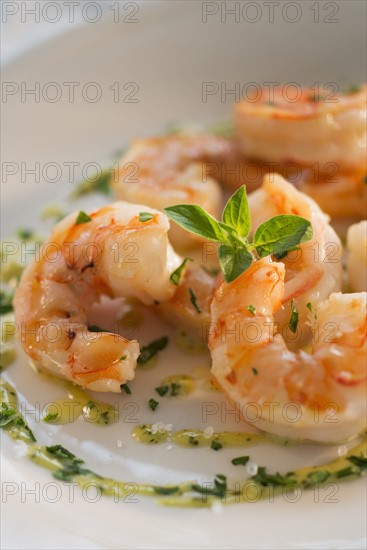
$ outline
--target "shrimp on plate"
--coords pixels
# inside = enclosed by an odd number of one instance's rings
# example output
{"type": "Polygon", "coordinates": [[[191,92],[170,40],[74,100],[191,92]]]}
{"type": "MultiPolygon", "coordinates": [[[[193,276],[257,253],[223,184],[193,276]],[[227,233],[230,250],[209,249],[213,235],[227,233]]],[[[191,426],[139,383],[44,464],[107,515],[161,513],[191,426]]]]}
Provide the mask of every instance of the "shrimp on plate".
{"type": "Polygon", "coordinates": [[[23,274],[14,299],[15,319],[20,329],[22,344],[27,354],[43,368],[86,388],[98,391],[121,392],[120,385],[133,378],[140,345],[136,341],[129,341],[119,335],[106,332],[89,332],[87,326],[88,308],[104,294],[113,297],[135,297],[147,304],[169,299],[175,291],[169,281],[170,274],[181,264],[181,258],[175,254],[168,240],[169,221],[165,214],[144,206],[117,202],[92,212],[90,216],[74,213],[69,215],[55,226],[48,241],[42,247],[39,258],[26,268],[23,274]]]}
{"type": "Polygon", "coordinates": [[[367,291],[367,221],[365,220],[350,226],[347,233],[347,247],[348,251],[347,262],[347,268],[349,284],[352,291],[356,292],[367,291]]]}
{"type": "Polygon", "coordinates": [[[320,96],[316,97],[315,91],[306,88],[293,90],[289,85],[262,89],[259,98],[244,99],[235,105],[235,130],[239,148],[246,157],[278,162],[293,161],[302,165],[311,165],[318,162],[321,169],[330,162],[336,163],[339,169],[357,169],[366,164],[367,144],[366,140],[367,132],[366,124],[367,104],[366,98],[367,86],[365,85],[348,93],[330,93],[330,89],[321,90],[320,96]]]}
{"type": "Polygon", "coordinates": [[[306,168],[297,174],[295,184],[298,189],[308,195],[317,202],[321,209],[329,214],[333,219],[342,218],[354,218],[361,219],[365,218],[367,212],[366,207],[367,190],[366,181],[366,167],[361,167],[354,170],[347,171],[339,170],[333,166],[332,173],[315,176],[312,170],[306,168]]]}
{"type": "Polygon", "coordinates": [[[257,428],[270,433],[298,440],[328,443],[337,443],[356,436],[365,428],[367,408],[366,389],[366,293],[345,294],[334,293],[318,304],[309,319],[314,335],[311,353],[290,351],[281,335],[276,333],[274,315],[281,305],[285,290],[284,282],[286,270],[283,263],[272,262],[268,257],[253,263],[251,267],[230,284],[223,282],[216,292],[211,307],[213,325],[209,338],[209,347],[212,358],[212,374],[227,396],[247,422],[253,422],[257,428]],[[246,412],[248,405],[252,407],[251,414],[246,412]]]}
{"type": "Polygon", "coordinates": [[[252,221],[252,228],[254,232],[259,225],[271,217],[283,214],[290,214],[302,216],[310,221],[313,229],[313,236],[311,240],[300,245],[298,250],[289,253],[281,259],[285,266],[285,291],[282,295],[282,304],[276,313],[276,320],[279,324],[279,330],[289,343],[293,342],[299,344],[305,341],[311,337],[311,332],[305,322],[308,318],[309,308],[313,308],[319,302],[325,299],[333,292],[341,291],[342,285],[342,246],[339,238],[328,222],[328,218],[311,198],[300,192],[291,184],[278,175],[274,174],[265,176],[262,187],[249,195],[249,204],[252,221]],[[295,337],[289,330],[289,323],[292,313],[292,307],[296,308],[298,313],[299,329],[298,333],[295,337]]]}
{"type": "MultiPolygon", "coordinates": [[[[220,216],[222,205],[222,193],[221,188],[217,180],[222,172],[220,164],[234,159],[233,146],[230,141],[210,134],[201,133],[199,134],[178,134],[134,140],[131,146],[120,161],[120,169],[114,184],[115,191],[119,199],[134,203],[142,203],[161,210],[166,207],[176,204],[198,204],[215,217],[220,216]],[[216,179],[210,175],[215,174],[216,179]]],[[[177,248],[188,248],[202,241],[199,237],[195,237],[175,224],[170,229],[169,236],[171,243],[177,248]]]]}

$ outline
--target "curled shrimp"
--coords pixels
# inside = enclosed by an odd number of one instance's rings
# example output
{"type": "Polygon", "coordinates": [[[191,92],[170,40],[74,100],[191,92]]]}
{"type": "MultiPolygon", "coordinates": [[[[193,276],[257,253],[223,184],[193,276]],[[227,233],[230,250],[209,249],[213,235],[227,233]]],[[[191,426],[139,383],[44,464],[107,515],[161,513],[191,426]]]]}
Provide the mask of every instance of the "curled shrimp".
{"type": "Polygon", "coordinates": [[[286,86],[279,86],[272,89],[262,89],[259,98],[244,99],[235,106],[235,118],[236,136],[241,152],[249,158],[280,162],[293,161],[302,165],[311,165],[318,162],[321,170],[331,162],[336,163],[339,169],[353,170],[365,166],[367,149],[366,136],[366,95],[367,87],[363,86],[348,93],[331,94],[328,90],[322,91],[318,98],[312,89],[291,90],[286,86]]]}
{"type": "Polygon", "coordinates": [[[316,178],[311,169],[303,169],[297,177],[295,184],[299,190],[305,193],[315,200],[322,210],[328,213],[333,219],[340,218],[353,218],[360,219],[366,217],[366,199],[367,195],[366,182],[366,169],[362,167],[354,170],[337,170],[335,165],[333,168],[333,174],[323,175],[321,174],[316,178]]]}
{"type": "Polygon", "coordinates": [[[347,234],[347,247],[348,251],[347,264],[347,268],[349,284],[352,291],[367,291],[367,221],[365,220],[349,227],[347,234]]]}
{"type": "Polygon", "coordinates": [[[25,269],[16,292],[14,302],[15,318],[20,330],[22,345],[28,355],[44,368],[79,385],[93,390],[119,392],[121,384],[133,378],[140,345],[135,340],[129,341],[117,334],[105,332],[89,332],[87,326],[88,308],[104,294],[113,297],[136,297],[146,304],[170,298],[174,291],[169,283],[169,275],[182,261],[174,252],[168,241],[169,220],[163,213],[138,205],[118,202],[95,211],[88,216],[72,213],[55,226],[50,237],[41,250],[40,257],[25,269]],[[150,213],[149,220],[141,221],[139,212],[150,213]]]}
{"type": "Polygon", "coordinates": [[[236,280],[229,284],[223,282],[216,292],[211,307],[213,325],[209,339],[209,346],[212,358],[212,372],[216,380],[231,401],[248,422],[253,422],[260,430],[298,440],[308,440],[327,443],[336,443],[356,436],[365,428],[367,408],[366,391],[366,293],[346,294],[334,293],[326,300],[318,304],[310,320],[314,334],[311,355],[303,351],[293,352],[289,350],[282,336],[276,333],[274,314],[281,305],[285,289],[285,266],[266,258],[256,262],[236,280]],[[248,411],[248,406],[252,408],[251,415],[248,411]]]}
{"type": "Polygon", "coordinates": [[[289,253],[281,259],[285,266],[285,291],[282,296],[282,304],[276,313],[276,320],[279,324],[279,330],[289,343],[293,342],[299,344],[312,337],[309,328],[305,323],[308,317],[309,310],[322,300],[326,299],[332,292],[340,291],[342,286],[342,246],[339,238],[328,222],[328,218],[320,209],[314,201],[278,175],[274,174],[265,177],[261,188],[249,195],[249,202],[253,231],[267,219],[280,214],[292,214],[302,216],[310,221],[313,229],[313,236],[311,240],[300,245],[298,250],[289,253]],[[292,307],[296,308],[298,317],[298,332],[295,336],[289,329],[289,323],[292,313],[292,307]]]}
{"type": "MultiPolygon", "coordinates": [[[[117,196],[121,199],[135,203],[142,203],[161,210],[165,207],[177,204],[198,204],[215,217],[219,216],[221,212],[222,194],[220,186],[215,178],[220,178],[221,171],[218,165],[233,157],[233,147],[229,141],[209,134],[182,134],[134,140],[131,146],[120,161],[120,169],[114,185],[117,196]]],[[[194,237],[175,224],[171,227],[169,235],[170,240],[175,247],[186,248],[200,242],[199,237],[194,237]]]]}

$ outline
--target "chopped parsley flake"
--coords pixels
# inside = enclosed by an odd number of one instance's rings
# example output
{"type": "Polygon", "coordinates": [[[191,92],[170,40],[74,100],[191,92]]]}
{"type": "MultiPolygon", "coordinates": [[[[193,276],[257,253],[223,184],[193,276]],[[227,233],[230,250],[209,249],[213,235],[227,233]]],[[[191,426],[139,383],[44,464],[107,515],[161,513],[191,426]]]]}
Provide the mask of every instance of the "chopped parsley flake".
{"type": "Polygon", "coordinates": [[[233,465],[246,465],[249,460],[250,457],[248,456],[241,456],[235,458],[231,461],[233,465]]]}
{"type": "Polygon", "coordinates": [[[7,403],[3,402],[1,405],[0,416],[0,426],[2,427],[6,425],[12,421],[16,418],[18,414],[16,410],[13,408],[7,403]]]}
{"type": "Polygon", "coordinates": [[[158,352],[163,350],[167,346],[169,339],[165,336],[153,341],[149,345],[141,347],[141,352],[137,360],[137,364],[140,366],[144,365],[155,356],[156,356],[158,352]]]}
{"type": "Polygon", "coordinates": [[[75,224],[78,225],[90,222],[92,219],[89,215],[82,211],[80,211],[77,217],[75,224]]]}
{"type": "Polygon", "coordinates": [[[0,294],[0,312],[2,315],[7,313],[13,311],[13,303],[12,305],[13,299],[13,293],[9,292],[5,292],[1,291],[0,294]]]}
{"type": "Polygon", "coordinates": [[[168,393],[169,389],[169,387],[168,385],[165,385],[155,388],[155,391],[161,396],[163,396],[168,393]]]}
{"type": "Polygon", "coordinates": [[[348,457],[348,460],[358,467],[363,470],[367,470],[367,459],[366,457],[351,455],[352,456],[348,457]]]}
{"type": "Polygon", "coordinates": [[[196,297],[192,289],[190,287],[189,289],[190,297],[190,301],[196,310],[198,314],[202,313],[202,312],[199,306],[198,306],[196,297]]]}
{"type": "Polygon", "coordinates": [[[170,281],[173,285],[178,286],[182,276],[184,268],[185,268],[187,262],[190,261],[194,261],[190,258],[188,257],[183,260],[183,261],[178,268],[175,271],[174,270],[170,276],[170,281]]]}
{"type": "Polygon", "coordinates": [[[259,467],[256,475],[252,476],[251,480],[255,481],[261,485],[266,486],[285,486],[295,480],[291,477],[293,473],[290,473],[283,475],[277,472],[276,474],[268,474],[266,468],[267,467],[259,467]]]}
{"type": "Polygon", "coordinates": [[[227,489],[227,477],[221,474],[217,474],[214,479],[213,483],[213,487],[208,487],[206,483],[204,487],[204,485],[194,484],[191,487],[192,490],[201,494],[209,495],[221,498],[225,497],[227,489]]]}
{"type": "Polygon", "coordinates": [[[248,304],[247,309],[252,315],[255,315],[256,313],[256,309],[253,305],[249,305],[248,304]]]}
{"type": "Polygon", "coordinates": [[[33,231],[25,228],[19,228],[16,233],[18,237],[22,240],[30,240],[33,235],[33,231]]]}
{"type": "Polygon", "coordinates": [[[71,460],[75,463],[83,463],[83,460],[79,459],[76,458],[74,454],[69,451],[61,445],[57,444],[58,445],[50,446],[46,446],[46,448],[47,452],[53,455],[58,458],[71,460]]]}
{"type": "Polygon", "coordinates": [[[131,390],[127,384],[121,384],[120,389],[121,387],[121,390],[125,392],[125,393],[130,395],[132,393],[131,390]]]}
{"type": "Polygon", "coordinates": [[[325,481],[330,477],[330,473],[326,470],[316,470],[318,471],[311,472],[308,474],[304,484],[304,486],[309,488],[324,482],[325,481]]]}
{"type": "Polygon", "coordinates": [[[150,408],[154,411],[155,411],[157,407],[159,404],[160,403],[155,400],[156,399],[151,398],[148,403],[150,408]]]}
{"type": "Polygon", "coordinates": [[[211,443],[211,449],[215,450],[216,451],[220,450],[223,446],[218,442],[214,440],[211,443]]]}
{"type": "Polygon", "coordinates": [[[144,222],[146,222],[152,220],[154,217],[154,215],[148,212],[140,212],[139,215],[139,221],[144,222]]]}
{"type": "Polygon", "coordinates": [[[291,300],[291,317],[289,322],[289,326],[290,330],[294,333],[296,333],[297,329],[299,316],[297,308],[294,305],[293,300],[291,300]]]}
{"type": "Polygon", "coordinates": [[[47,423],[51,423],[58,418],[58,414],[57,412],[55,413],[48,413],[43,419],[43,421],[47,423]]]}

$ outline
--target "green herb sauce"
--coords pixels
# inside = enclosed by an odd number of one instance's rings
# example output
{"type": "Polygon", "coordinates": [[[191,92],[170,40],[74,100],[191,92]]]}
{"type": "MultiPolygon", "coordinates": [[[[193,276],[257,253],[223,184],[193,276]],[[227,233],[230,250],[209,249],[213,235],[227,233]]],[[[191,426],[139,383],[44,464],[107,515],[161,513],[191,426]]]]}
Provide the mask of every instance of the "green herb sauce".
{"type": "Polygon", "coordinates": [[[94,483],[104,495],[113,497],[115,501],[136,495],[159,497],[158,503],[169,506],[192,507],[207,507],[217,502],[224,504],[243,502],[255,502],[281,492],[284,488],[297,486],[307,490],[324,482],[339,481],[361,477],[367,467],[367,457],[366,438],[358,445],[342,457],[321,466],[302,468],[286,474],[268,474],[265,468],[259,468],[257,474],[232,486],[228,486],[226,476],[219,474],[215,476],[213,481],[201,484],[190,481],[174,485],[161,485],[129,483],[102,476],[86,468],[83,461],[60,445],[46,446],[37,445],[33,434],[19,413],[16,392],[10,384],[0,381],[1,406],[0,425],[13,439],[24,441],[28,446],[28,457],[36,464],[51,471],[55,478],[63,482],[76,483],[82,488],[94,483]]]}

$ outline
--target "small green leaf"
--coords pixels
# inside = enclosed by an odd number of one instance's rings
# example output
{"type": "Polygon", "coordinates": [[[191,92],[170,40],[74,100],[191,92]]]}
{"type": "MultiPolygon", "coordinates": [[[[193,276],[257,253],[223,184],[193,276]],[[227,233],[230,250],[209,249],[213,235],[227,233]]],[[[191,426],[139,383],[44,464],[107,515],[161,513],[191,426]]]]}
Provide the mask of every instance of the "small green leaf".
{"type": "Polygon", "coordinates": [[[311,302],[308,302],[306,305],[306,307],[310,310],[308,311],[312,312],[312,306],[311,302]]]}
{"type": "Polygon", "coordinates": [[[199,306],[198,307],[196,296],[191,288],[189,288],[190,297],[190,301],[194,307],[198,314],[202,313],[202,312],[199,306]]]}
{"type": "Polygon", "coordinates": [[[247,309],[252,315],[255,315],[256,313],[256,309],[253,305],[249,305],[248,304],[247,309]]]}
{"type": "Polygon", "coordinates": [[[294,305],[293,300],[291,300],[291,305],[290,303],[291,311],[291,317],[289,322],[289,326],[290,330],[294,333],[296,333],[298,324],[299,316],[297,308],[294,305]]]}
{"type": "Polygon", "coordinates": [[[216,451],[220,450],[223,446],[218,442],[213,440],[211,443],[211,449],[215,450],[216,451]]]}
{"type": "Polygon", "coordinates": [[[255,234],[253,243],[260,257],[264,257],[270,255],[280,255],[293,249],[300,244],[309,240],[312,238],[313,232],[310,222],[302,217],[290,215],[280,215],[274,217],[260,225],[255,234]]]}
{"type": "Polygon", "coordinates": [[[179,267],[170,275],[170,281],[173,285],[178,286],[181,279],[182,274],[187,262],[192,261],[193,261],[192,258],[186,257],[183,261],[179,267]]]}
{"type": "Polygon", "coordinates": [[[76,225],[78,225],[90,222],[92,219],[91,217],[84,212],[82,211],[80,211],[75,222],[76,225]]]}
{"type": "Polygon", "coordinates": [[[234,246],[223,244],[219,248],[219,260],[225,281],[229,283],[233,281],[249,268],[253,260],[251,253],[243,246],[238,245],[234,246]]]}
{"type": "Polygon", "coordinates": [[[185,205],[178,205],[165,208],[164,211],[167,215],[170,218],[182,227],[190,232],[210,240],[217,242],[226,242],[227,236],[220,224],[220,223],[207,213],[201,206],[187,204],[185,205]]]}
{"type": "Polygon", "coordinates": [[[242,186],[237,190],[235,194],[230,197],[224,209],[222,219],[225,224],[231,227],[236,231],[237,235],[244,238],[248,235],[251,224],[250,214],[245,186],[242,186]]]}
{"type": "Polygon", "coordinates": [[[144,222],[149,221],[153,219],[154,215],[148,212],[140,212],[139,215],[139,221],[144,222]]]}

